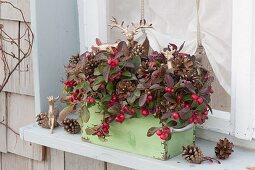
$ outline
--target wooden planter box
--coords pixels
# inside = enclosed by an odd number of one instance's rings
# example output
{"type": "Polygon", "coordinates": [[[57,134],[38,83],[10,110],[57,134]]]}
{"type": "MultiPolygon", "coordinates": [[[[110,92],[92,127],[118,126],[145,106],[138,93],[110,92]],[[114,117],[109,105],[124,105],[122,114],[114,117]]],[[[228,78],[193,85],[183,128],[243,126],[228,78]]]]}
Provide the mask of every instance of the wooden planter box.
{"type": "Polygon", "coordinates": [[[103,141],[99,140],[97,136],[87,135],[85,129],[94,125],[100,124],[102,119],[102,115],[97,113],[98,111],[97,107],[90,108],[91,117],[88,123],[83,123],[82,132],[82,140],[95,144],[115,149],[137,154],[162,160],[166,160],[182,153],[182,146],[186,146],[194,143],[194,130],[193,128],[183,132],[174,133],[171,140],[165,142],[160,139],[156,134],[151,137],[147,137],[147,132],[150,127],[160,127],[159,120],[154,118],[153,116],[134,118],[125,121],[121,124],[115,122],[111,123],[110,132],[110,137],[107,138],[107,141],[103,141]]]}

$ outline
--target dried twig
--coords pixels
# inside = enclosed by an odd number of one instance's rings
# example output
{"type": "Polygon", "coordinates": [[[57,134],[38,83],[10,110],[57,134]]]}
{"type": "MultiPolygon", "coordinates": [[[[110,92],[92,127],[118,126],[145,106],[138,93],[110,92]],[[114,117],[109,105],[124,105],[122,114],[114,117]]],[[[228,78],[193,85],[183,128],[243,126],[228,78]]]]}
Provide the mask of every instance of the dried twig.
{"type": "Polygon", "coordinates": [[[18,133],[6,124],[3,122],[6,120],[3,119],[0,123],[0,124],[4,126],[8,129],[12,131],[12,132],[18,136],[19,136],[19,133],[18,133]]]}
{"type": "MultiPolygon", "coordinates": [[[[34,40],[34,36],[28,22],[27,22],[21,9],[15,6],[10,2],[0,0],[0,4],[2,8],[4,4],[12,7],[12,9],[18,11],[22,19],[22,21],[25,25],[25,30],[24,34],[20,35],[17,37],[12,37],[4,31],[4,24],[0,24],[0,62],[2,62],[3,66],[3,70],[0,70],[4,74],[0,81],[0,93],[1,93],[8,82],[13,73],[18,70],[22,70],[19,67],[24,60],[29,57],[32,51],[33,42],[34,40]],[[11,51],[8,51],[4,45],[9,44],[13,46],[12,50],[14,51],[13,49],[17,50],[17,54],[15,54],[11,51]],[[24,48],[25,47],[22,48],[21,42],[26,43],[27,43],[26,47],[24,48]],[[16,59],[12,62],[12,66],[8,61],[11,59],[16,59]]],[[[26,68],[26,71],[28,71],[28,68],[26,68]]]]}

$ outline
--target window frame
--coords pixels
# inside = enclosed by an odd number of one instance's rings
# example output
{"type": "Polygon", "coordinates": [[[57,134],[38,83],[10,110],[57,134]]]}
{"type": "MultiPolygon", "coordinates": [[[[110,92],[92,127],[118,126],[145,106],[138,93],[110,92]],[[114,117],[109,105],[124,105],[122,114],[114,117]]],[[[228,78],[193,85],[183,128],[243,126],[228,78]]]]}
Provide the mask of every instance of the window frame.
{"type": "MultiPolygon", "coordinates": [[[[231,82],[232,86],[231,97],[231,113],[217,110],[213,110],[213,115],[209,115],[209,118],[206,124],[198,126],[205,130],[209,130],[213,132],[232,135],[239,139],[250,140],[254,137],[255,138],[254,126],[255,122],[250,121],[255,117],[252,112],[255,108],[252,104],[252,101],[242,99],[246,96],[249,96],[250,98],[255,97],[254,90],[251,94],[251,90],[255,83],[251,76],[253,74],[251,65],[254,54],[252,47],[254,43],[254,33],[252,30],[252,26],[254,29],[254,17],[251,15],[255,16],[254,7],[254,2],[251,0],[243,1],[237,0],[233,0],[232,7],[233,11],[232,22],[232,78],[231,82]],[[247,87],[243,88],[243,82],[246,82],[247,87]],[[243,56],[241,60],[239,56],[243,56]],[[240,45],[243,50],[240,50],[240,45]],[[247,114],[240,114],[245,113],[247,114]]],[[[103,1],[98,0],[92,1],[86,0],[84,1],[78,0],[79,12],[80,38],[80,45],[81,52],[85,51],[93,44],[96,37],[100,37],[105,42],[107,42],[107,23],[108,17],[109,1],[103,1]]]]}

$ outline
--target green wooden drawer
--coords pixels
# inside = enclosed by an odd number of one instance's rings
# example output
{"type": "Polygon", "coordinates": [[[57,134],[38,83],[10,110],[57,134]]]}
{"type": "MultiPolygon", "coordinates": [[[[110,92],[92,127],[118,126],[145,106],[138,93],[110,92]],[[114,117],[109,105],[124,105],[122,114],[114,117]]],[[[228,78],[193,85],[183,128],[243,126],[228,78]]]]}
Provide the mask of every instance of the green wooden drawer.
{"type": "Polygon", "coordinates": [[[154,118],[153,116],[134,118],[125,121],[121,124],[115,122],[111,123],[110,132],[110,137],[107,138],[107,141],[103,141],[99,140],[97,136],[87,135],[85,131],[86,127],[92,127],[95,125],[100,124],[103,116],[97,113],[100,110],[95,106],[89,109],[91,114],[89,122],[83,123],[82,130],[82,140],[95,144],[115,149],[137,154],[162,160],[166,160],[182,153],[182,146],[193,144],[194,140],[194,128],[188,130],[183,132],[178,132],[174,133],[170,141],[162,141],[156,134],[151,137],[147,137],[147,132],[150,127],[160,127],[159,120],[154,118]]]}

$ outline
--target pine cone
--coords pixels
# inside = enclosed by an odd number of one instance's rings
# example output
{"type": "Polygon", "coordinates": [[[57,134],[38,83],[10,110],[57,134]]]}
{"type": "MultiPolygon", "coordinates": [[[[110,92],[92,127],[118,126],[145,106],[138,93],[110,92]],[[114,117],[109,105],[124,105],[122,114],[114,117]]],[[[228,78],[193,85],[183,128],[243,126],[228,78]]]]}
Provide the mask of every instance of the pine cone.
{"type": "MultiPolygon", "coordinates": [[[[50,129],[49,125],[49,121],[48,114],[45,112],[41,113],[40,114],[36,116],[36,120],[39,126],[43,127],[44,128],[50,129]]],[[[58,126],[57,119],[55,119],[55,122],[54,127],[57,127],[58,126]]]]}
{"type": "Polygon", "coordinates": [[[146,78],[144,79],[150,78],[151,74],[158,68],[156,67],[154,62],[144,61],[146,62],[142,62],[141,66],[138,71],[137,73],[137,77],[140,79],[141,78],[146,78]]]}
{"type": "Polygon", "coordinates": [[[216,156],[220,159],[226,159],[230,156],[233,151],[233,145],[234,147],[233,143],[232,143],[226,138],[222,139],[220,139],[215,148],[215,152],[216,156]]]}
{"type": "Polygon", "coordinates": [[[193,69],[194,64],[193,59],[192,61],[191,56],[187,56],[179,55],[177,56],[176,56],[172,59],[171,63],[174,70],[174,74],[175,74],[183,78],[184,79],[192,81],[193,80],[197,77],[197,71],[193,69]]]}
{"type": "Polygon", "coordinates": [[[140,56],[145,53],[145,50],[143,46],[139,44],[137,45],[133,48],[131,52],[132,56],[140,56]]]}
{"type": "Polygon", "coordinates": [[[117,85],[116,90],[116,94],[118,95],[119,99],[125,99],[130,96],[131,92],[133,92],[135,89],[135,83],[134,85],[131,81],[123,80],[124,81],[120,81],[117,85]]]}
{"type": "Polygon", "coordinates": [[[64,129],[68,132],[72,134],[75,134],[80,133],[81,128],[79,124],[76,119],[66,118],[63,120],[64,129]]]}
{"type": "Polygon", "coordinates": [[[171,109],[173,109],[173,104],[167,100],[162,100],[158,105],[158,110],[159,114],[164,114],[168,112],[171,112],[171,109]]]}
{"type": "Polygon", "coordinates": [[[80,56],[78,55],[74,56],[72,56],[69,60],[69,64],[73,66],[77,65],[78,64],[80,60],[80,56]]]}
{"type": "Polygon", "coordinates": [[[201,164],[204,158],[203,154],[201,150],[201,149],[194,145],[190,145],[186,147],[183,147],[183,150],[182,157],[186,160],[191,163],[200,164],[201,164]]]}
{"type": "Polygon", "coordinates": [[[89,79],[94,77],[94,72],[95,68],[97,68],[99,64],[99,62],[94,60],[95,59],[89,59],[84,66],[84,72],[86,80],[90,80],[89,79]]]}

